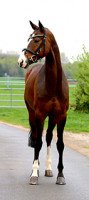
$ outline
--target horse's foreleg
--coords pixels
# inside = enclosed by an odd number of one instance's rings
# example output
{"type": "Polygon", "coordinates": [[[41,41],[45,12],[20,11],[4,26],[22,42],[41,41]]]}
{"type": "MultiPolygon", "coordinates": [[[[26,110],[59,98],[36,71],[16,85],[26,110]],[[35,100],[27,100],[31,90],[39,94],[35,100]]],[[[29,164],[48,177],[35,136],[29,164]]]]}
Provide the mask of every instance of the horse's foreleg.
{"type": "Polygon", "coordinates": [[[46,165],[45,176],[50,177],[54,176],[53,175],[52,170],[52,166],[51,153],[51,145],[47,147],[47,151],[46,160],[46,165]]]}
{"type": "Polygon", "coordinates": [[[49,117],[48,126],[46,137],[47,149],[46,161],[46,165],[45,176],[50,177],[54,176],[53,175],[52,171],[52,167],[51,152],[51,143],[53,135],[52,130],[53,132],[53,127],[54,129],[55,125],[52,121],[52,117],[49,117]]]}
{"type": "Polygon", "coordinates": [[[66,121],[66,118],[58,124],[57,125],[57,138],[58,136],[57,144],[57,148],[59,155],[58,171],[58,174],[56,184],[63,185],[65,184],[65,179],[63,173],[63,167],[64,169],[63,164],[63,152],[64,148],[63,137],[63,132],[66,121]]]}

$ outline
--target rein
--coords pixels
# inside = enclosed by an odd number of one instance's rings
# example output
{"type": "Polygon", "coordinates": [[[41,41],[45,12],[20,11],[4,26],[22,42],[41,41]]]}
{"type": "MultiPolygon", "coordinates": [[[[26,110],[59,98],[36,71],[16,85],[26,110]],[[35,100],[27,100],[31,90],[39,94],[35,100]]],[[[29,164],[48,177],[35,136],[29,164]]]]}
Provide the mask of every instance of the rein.
{"type": "Polygon", "coordinates": [[[32,55],[30,59],[28,59],[28,65],[30,62],[31,61],[34,63],[38,61],[39,58],[40,60],[39,54],[42,47],[44,44],[44,52],[45,50],[45,42],[46,34],[40,35],[42,34],[37,35],[33,35],[31,34],[28,40],[29,41],[31,39],[33,39],[37,37],[41,37],[42,38],[42,42],[41,43],[35,51],[33,51],[27,48],[23,48],[25,49],[21,50],[29,53],[32,53],[32,55]]]}

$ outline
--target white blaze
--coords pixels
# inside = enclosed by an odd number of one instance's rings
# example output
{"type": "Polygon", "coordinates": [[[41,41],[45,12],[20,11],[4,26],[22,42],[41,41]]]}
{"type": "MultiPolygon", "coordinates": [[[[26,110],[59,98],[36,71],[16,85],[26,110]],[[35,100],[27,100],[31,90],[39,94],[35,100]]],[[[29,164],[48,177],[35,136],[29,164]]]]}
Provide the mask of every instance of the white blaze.
{"type": "Polygon", "coordinates": [[[26,60],[27,62],[27,59],[24,54],[24,52],[22,52],[19,57],[18,61],[19,65],[22,63],[22,67],[25,68],[27,64],[26,60]]]}

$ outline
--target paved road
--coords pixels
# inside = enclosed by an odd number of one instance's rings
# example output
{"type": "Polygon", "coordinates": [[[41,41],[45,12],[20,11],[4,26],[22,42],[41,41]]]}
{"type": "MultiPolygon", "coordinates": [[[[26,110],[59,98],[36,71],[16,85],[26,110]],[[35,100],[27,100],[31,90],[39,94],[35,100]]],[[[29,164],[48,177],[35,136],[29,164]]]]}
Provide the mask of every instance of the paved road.
{"type": "Polygon", "coordinates": [[[58,156],[55,146],[55,142],[52,143],[52,149],[53,169],[54,176],[55,177],[51,178],[44,177],[45,163],[45,157],[46,153],[45,149],[46,145],[44,141],[44,143],[41,151],[40,158],[40,172],[39,185],[35,186],[33,186],[29,185],[29,176],[31,172],[32,163],[33,159],[33,150],[27,146],[27,132],[23,130],[16,128],[14,128],[11,126],[0,124],[0,200],[55,200],[89,200],[89,159],[74,151],[68,148],[65,148],[64,157],[64,162],[65,168],[64,172],[66,179],[66,183],[68,183],[64,186],[60,186],[55,184],[57,173],[57,168],[56,170],[57,162],[57,154],[58,156]]]}

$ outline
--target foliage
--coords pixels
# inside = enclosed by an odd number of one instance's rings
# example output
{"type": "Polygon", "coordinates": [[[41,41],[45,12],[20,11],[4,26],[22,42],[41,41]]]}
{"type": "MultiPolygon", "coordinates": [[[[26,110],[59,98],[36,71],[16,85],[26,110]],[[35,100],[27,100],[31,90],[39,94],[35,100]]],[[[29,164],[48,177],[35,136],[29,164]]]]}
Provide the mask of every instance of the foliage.
{"type": "Polygon", "coordinates": [[[85,47],[83,47],[83,51],[82,55],[78,57],[78,66],[77,81],[76,96],[76,109],[79,110],[88,110],[89,112],[89,53],[87,52],[85,47]]]}
{"type": "Polygon", "coordinates": [[[66,64],[69,63],[69,59],[67,57],[64,52],[61,52],[61,62],[66,64]]]}
{"type": "Polygon", "coordinates": [[[63,63],[63,67],[66,77],[69,79],[76,79],[77,69],[78,68],[77,65],[77,61],[76,61],[72,63],[69,63],[71,62],[64,64],[63,63]]]}
{"type": "Polygon", "coordinates": [[[61,60],[62,64],[65,74],[68,79],[76,79],[77,69],[77,62],[79,61],[74,61],[71,63],[66,56],[65,53],[61,53],[61,60]]]}
{"type": "MultiPolygon", "coordinates": [[[[18,55],[10,54],[12,55],[8,54],[0,54],[0,76],[6,76],[4,75],[13,76],[24,76],[25,70],[21,69],[18,65],[17,61],[18,59],[18,55]]],[[[70,63],[70,62],[64,53],[61,53],[61,59],[63,68],[65,73],[67,77],[67,78],[72,79],[76,78],[75,77],[75,73],[77,69],[77,64],[76,62],[72,63],[70,63]]],[[[43,63],[44,63],[44,60],[40,61],[43,63]]]]}
{"type": "Polygon", "coordinates": [[[13,55],[5,54],[1,54],[0,57],[0,76],[6,76],[4,75],[15,76],[23,76],[24,72],[24,70],[19,67],[18,66],[17,59],[18,61],[18,55],[13,55]]]}

